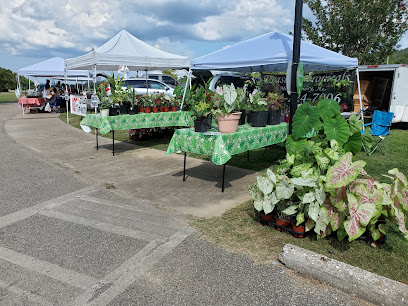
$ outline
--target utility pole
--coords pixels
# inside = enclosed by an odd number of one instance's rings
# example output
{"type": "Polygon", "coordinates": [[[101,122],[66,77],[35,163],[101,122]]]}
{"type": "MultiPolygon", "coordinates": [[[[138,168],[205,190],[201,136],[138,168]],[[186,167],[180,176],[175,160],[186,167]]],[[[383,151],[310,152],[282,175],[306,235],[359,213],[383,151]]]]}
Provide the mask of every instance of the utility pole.
{"type": "Polygon", "coordinates": [[[293,115],[295,114],[297,107],[298,96],[297,91],[296,80],[297,70],[300,58],[301,31],[302,25],[302,20],[303,0],[296,0],[295,11],[294,29],[293,48],[292,62],[291,79],[291,84],[290,107],[289,132],[290,135],[292,132],[292,127],[293,115]]]}

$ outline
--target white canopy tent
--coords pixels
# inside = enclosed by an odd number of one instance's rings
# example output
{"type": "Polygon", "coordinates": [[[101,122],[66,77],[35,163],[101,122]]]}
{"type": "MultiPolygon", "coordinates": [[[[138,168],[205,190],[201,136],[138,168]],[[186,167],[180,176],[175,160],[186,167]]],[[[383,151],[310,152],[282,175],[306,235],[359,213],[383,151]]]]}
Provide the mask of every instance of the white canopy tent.
{"type": "MultiPolygon", "coordinates": [[[[293,38],[276,32],[271,32],[266,34],[244,41],[203,56],[192,60],[191,68],[194,70],[216,70],[246,72],[286,72],[291,62],[293,51],[293,38]]],[[[356,69],[358,89],[360,93],[360,86],[358,74],[358,59],[345,56],[318,46],[302,41],[300,49],[300,60],[303,64],[304,72],[319,71],[330,71],[344,69],[356,69]]],[[[360,99],[360,105],[362,110],[361,97],[360,99]]],[[[361,110],[361,116],[363,115],[361,110]]]]}
{"type": "Polygon", "coordinates": [[[132,71],[144,71],[186,68],[190,67],[190,59],[189,57],[172,54],[151,46],[133,36],[125,30],[122,30],[106,43],[94,50],[84,55],[78,57],[65,60],[66,70],[77,69],[83,69],[94,70],[94,80],[96,77],[96,71],[113,71],[123,66],[132,71]]]}
{"type": "Polygon", "coordinates": [[[189,57],[172,54],[158,49],[147,44],[133,36],[125,30],[122,30],[107,42],[98,48],[84,55],[78,57],[65,60],[67,70],[76,69],[86,69],[91,70],[96,68],[102,71],[108,71],[117,70],[119,66],[127,66],[130,71],[143,71],[186,68],[191,66],[189,57]]]}
{"type": "MultiPolygon", "coordinates": [[[[20,79],[20,75],[24,76],[28,76],[29,80],[29,87],[30,85],[30,76],[35,77],[48,77],[52,78],[63,77],[68,76],[72,78],[77,77],[88,78],[90,73],[86,70],[73,70],[65,71],[65,62],[63,58],[59,57],[55,57],[37,63],[26,67],[21,68],[17,70],[17,88],[16,92],[19,93],[15,95],[19,95],[21,91],[20,79]]],[[[24,107],[23,112],[24,114],[24,107]]]]}

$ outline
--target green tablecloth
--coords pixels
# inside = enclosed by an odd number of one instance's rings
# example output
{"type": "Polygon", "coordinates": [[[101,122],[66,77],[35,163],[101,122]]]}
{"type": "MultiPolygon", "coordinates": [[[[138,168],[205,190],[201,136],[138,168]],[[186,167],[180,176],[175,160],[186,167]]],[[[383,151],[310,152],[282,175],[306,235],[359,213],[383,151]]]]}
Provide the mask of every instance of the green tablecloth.
{"type": "Polygon", "coordinates": [[[285,141],[288,133],[288,123],[282,123],[279,125],[269,125],[265,127],[258,128],[252,127],[248,125],[240,126],[236,133],[226,133],[218,135],[206,135],[194,132],[194,128],[176,130],[172,138],[167,151],[167,155],[179,151],[189,152],[206,155],[212,155],[212,160],[215,164],[220,165],[224,164],[230,159],[232,155],[241,153],[252,149],[256,149],[285,141]]]}
{"type": "Polygon", "coordinates": [[[85,126],[98,128],[101,134],[105,134],[112,130],[124,130],[145,128],[179,126],[182,127],[189,126],[193,126],[194,122],[191,117],[191,113],[184,111],[179,111],[175,112],[144,113],[133,115],[128,115],[110,116],[102,118],[99,114],[91,114],[86,116],[81,122],[81,126],[85,126]]]}

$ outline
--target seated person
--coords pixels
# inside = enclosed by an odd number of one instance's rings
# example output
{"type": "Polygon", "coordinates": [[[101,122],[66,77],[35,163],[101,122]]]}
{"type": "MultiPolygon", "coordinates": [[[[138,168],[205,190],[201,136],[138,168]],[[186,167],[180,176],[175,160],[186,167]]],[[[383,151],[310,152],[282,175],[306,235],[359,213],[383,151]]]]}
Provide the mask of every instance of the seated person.
{"type": "Polygon", "coordinates": [[[53,108],[56,111],[60,109],[61,103],[61,98],[56,87],[55,89],[54,87],[51,98],[46,100],[51,104],[49,105],[54,105],[53,108]]]}

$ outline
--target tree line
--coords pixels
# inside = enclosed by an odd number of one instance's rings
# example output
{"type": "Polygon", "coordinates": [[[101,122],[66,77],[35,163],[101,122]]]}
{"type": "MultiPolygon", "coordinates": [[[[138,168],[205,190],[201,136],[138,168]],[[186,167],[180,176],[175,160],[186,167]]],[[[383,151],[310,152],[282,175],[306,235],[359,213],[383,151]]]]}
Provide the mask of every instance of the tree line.
{"type": "MultiPolygon", "coordinates": [[[[17,85],[17,74],[15,73],[10,70],[3,68],[0,67],[0,92],[7,92],[8,90],[12,90],[16,89],[17,85]]],[[[24,90],[28,89],[29,81],[28,79],[24,77],[20,77],[20,83],[23,90],[24,90]]],[[[31,88],[34,88],[34,82],[30,80],[31,84],[31,88]]]]}

